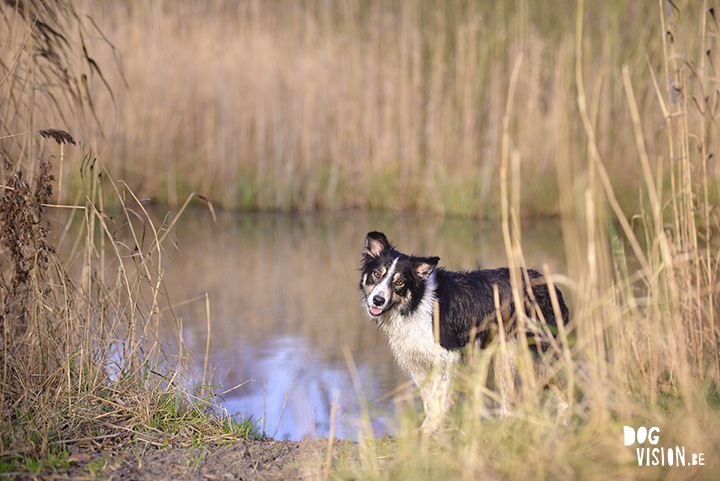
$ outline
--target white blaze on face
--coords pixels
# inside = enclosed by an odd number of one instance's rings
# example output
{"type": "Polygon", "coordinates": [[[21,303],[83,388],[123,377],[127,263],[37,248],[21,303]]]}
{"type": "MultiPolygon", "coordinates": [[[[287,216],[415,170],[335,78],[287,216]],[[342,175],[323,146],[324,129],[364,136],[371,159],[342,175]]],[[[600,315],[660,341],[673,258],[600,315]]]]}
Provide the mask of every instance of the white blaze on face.
{"type": "Polygon", "coordinates": [[[375,317],[379,316],[383,311],[389,302],[391,294],[390,283],[394,275],[398,259],[397,257],[387,271],[384,279],[372,289],[366,299],[368,309],[371,315],[375,317]]]}

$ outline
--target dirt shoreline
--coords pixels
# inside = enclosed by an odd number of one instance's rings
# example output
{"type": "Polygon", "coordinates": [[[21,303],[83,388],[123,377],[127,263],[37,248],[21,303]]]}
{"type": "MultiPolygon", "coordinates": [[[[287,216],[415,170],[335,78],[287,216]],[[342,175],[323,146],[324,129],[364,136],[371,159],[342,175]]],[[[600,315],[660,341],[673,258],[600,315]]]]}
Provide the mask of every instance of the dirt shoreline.
{"type": "MultiPolygon", "coordinates": [[[[0,479],[45,480],[89,480],[100,479],[112,481],[130,480],[145,481],[185,480],[192,481],[225,480],[229,481],[278,479],[287,480],[301,480],[318,473],[326,456],[328,445],[328,440],[308,439],[301,441],[253,440],[240,440],[234,443],[220,446],[205,445],[187,448],[160,448],[137,446],[126,446],[121,449],[81,450],[70,456],[72,462],[67,470],[35,474],[29,473],[4,473],[0,479]]],[[[334,455],[353,443],[349,441],[336,440],[333,449],[334,455]]]]}

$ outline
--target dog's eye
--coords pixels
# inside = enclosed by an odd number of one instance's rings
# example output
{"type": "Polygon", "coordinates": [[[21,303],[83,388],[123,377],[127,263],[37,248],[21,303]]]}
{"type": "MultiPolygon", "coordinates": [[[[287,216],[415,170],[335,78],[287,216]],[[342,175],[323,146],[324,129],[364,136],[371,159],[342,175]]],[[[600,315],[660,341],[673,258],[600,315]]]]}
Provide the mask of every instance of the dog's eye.
{"type": "Polygon", "coordinates": [[[398,287],[403,287],[404,285],[404,280],[402,279],[398,279],[395,281],[395,285],[398,287]]]}
{"type": "Polygon", "coordinates": [[[381,275],[380,271],[376,270],[377,271],[373,271],[373,275],[374,277],[379,279],[381,276],[381,275]]]}

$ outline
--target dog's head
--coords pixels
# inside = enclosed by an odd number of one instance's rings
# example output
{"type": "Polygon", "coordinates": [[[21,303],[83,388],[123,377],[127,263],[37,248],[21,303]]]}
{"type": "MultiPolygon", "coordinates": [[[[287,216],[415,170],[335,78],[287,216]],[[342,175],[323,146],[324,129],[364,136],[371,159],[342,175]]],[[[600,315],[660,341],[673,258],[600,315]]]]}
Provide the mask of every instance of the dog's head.
{"type": "Polygon", "coordinates": [[[361,272],[360,288],[364,295],[363,306],[371,317],[377,320],[387,313],[397,308],[402,316],[407,314],[415,309],[420,302],[424,293],[427,279],[435,269],[440,257],[420,257],[412,255],[408,256],[397,251],[384,234],[376,231],[367,234],[363,251],[363,261],[361,272]]]}

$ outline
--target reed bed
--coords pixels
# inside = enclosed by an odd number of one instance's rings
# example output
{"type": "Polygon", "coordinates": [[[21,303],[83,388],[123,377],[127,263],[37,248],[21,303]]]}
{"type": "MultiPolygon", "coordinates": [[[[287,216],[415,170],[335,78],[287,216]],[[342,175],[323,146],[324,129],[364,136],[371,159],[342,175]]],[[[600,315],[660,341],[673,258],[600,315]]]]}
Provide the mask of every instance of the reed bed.
{"type": "Polygon", "coordinates": [[[3,110],[0,137],[0,422],[0,474],[13,477],[29,470],[36,474],[70,465],[72,452],[135,445],[166,445],[173,442],[190,443],[194,439],[222,441],[257,434],[253,420],[223,414],[204,388],[205,374],[190,363],[182,341],[182,321],[173,315],[173,304],[163,283],[164,242],[179,216],[157,225],[125,182],[114,182],[87,144],[50,122],[88,122],[93,109],[86,69],[98,69],[82,46],[93,24],[76,13],[70,2],[6,2],[1,6],[3,43],[11,47],[1,54],[0,104],[3,110]],[[56,193],[62,186],[62,162],[72,162],[78,194],[74,203],[58,205],[56,193]],[[109,198],[117,208],[113,214],[105,209],[109,198]],[[77,52],[83,52],[81,65],[77,63],[77,52]]]}
{"type": "MultiPolygon", "coordinates": [[[[560,183],[582,192],[589,182],[585,161],[587,144],[575,92],[575,51],[574,6],[549,8],[539,2],[430,1],[350,2],[87,2],[87,6],[116,48],[99,47],[91,50],[116,92],[115,101],[98,102],[97,109],[110,142],[103,143],[100,154],[111,170],[130,182],[141,196],[178,205],[190,191],[210,193],[217,204],[233,208],[297,210],[358,208],[425,211],[496,219],[500,218],[499,181],[504,100],[515,59],[522,54],[523,64],[515,94],[523,113],[512,117],[508,135],[521,157],[527,181],[521,193],[523,215],[560,215],[560,183]],[[118,51],[124,75],[111,75],[118,51]]],[[[588,115],[597,135],[596,143],[620,203],[629,213],[638,211],[642,170],[627,158],[636,148],[620,68],[628,65],[641,118],[661,120],[643,125],[649,158],[656,159],[665,149],[662,115],[649,69],[659,79],[666,79],[656,3],[611,1],[588,4],[582,45],[588,115]]],[[[682,2],[673,21],[682,28],[699,30],[699,3],[682,2]]],[[[675,39],[677,47],[691,53],[699,50],[699,35],[675,39]]]]}

